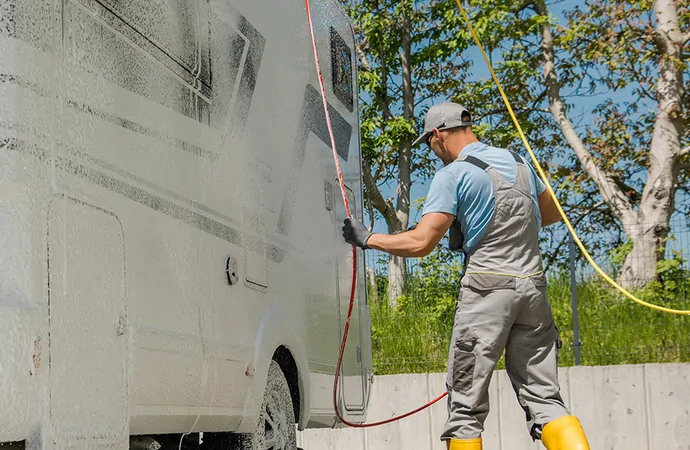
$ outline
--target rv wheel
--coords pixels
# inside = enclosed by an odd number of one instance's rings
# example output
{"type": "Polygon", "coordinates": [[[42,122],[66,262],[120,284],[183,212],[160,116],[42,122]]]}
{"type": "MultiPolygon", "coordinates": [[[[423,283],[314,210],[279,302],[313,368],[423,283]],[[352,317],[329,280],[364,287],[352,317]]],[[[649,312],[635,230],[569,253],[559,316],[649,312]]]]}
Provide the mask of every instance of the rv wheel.
{"type": "Polygon", "coordinates": [[[267,384],[256,434],[236,435],[238,445],[232,447],[240,450],[296,450],[296,432],[294,412],[291,395],[286,378],[277,362],[272,361],[269,368],[267,384]]]}

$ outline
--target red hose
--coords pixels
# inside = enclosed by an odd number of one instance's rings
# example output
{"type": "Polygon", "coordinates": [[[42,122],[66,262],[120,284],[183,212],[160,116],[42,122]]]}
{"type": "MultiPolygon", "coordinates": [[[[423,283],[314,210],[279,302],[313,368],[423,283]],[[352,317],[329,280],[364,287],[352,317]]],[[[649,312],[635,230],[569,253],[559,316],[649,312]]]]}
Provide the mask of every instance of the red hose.
{"type": "MultiPolygon", "coordinates": [[[[391,423],[413,415],[428,408],[445,397],[447,392],[440,395],[423,406],[399,416],[377,422],[360,424],[350,422],[343,418],[338,408],[338,387],[343,357],[347,342],[355,298],[357,275],[357,250],[354,245],[352,249],[353,260],[352,283],[347,316],[337,362],[333,390],[333,404],[337,418],[345,425],[355,428],[369,428],[391,423]]],[[[314,32],[309,0],[305,0],[305,4],[311,39],[320,86],[321,94],[336,168],[342,197],[348,217],[353,217],[349,205],[342,174],[329,112],[329,108],[324,85],[314,32]]]]}

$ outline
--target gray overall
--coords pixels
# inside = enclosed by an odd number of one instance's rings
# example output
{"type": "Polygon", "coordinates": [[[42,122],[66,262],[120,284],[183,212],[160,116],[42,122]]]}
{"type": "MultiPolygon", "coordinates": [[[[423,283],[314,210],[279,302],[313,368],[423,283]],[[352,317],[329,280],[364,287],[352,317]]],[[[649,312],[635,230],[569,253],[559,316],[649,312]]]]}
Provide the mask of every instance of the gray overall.
{"type": "MultiPolygon", "coordinates": [[[[485,170],[492,180],[495,204],[493,215],[485,235],[475,250],[466,258],[465,271],[461,284],[450,347],[447,380],[449,417],[441,439],[469,439],[481,437],[489,410],[488,388],[495,365],[506,349],[506,368],[519,402],[526,414],[528,429],[534,439],[540,439],[542,427],[551,421],[569,414],[561,398],[557,375],[558,334],[546,296],[546,278],[543,272],[538,242],[538,226],[532,199],[529,170],[518,154],[506,151],[506,157],[513,157],[517,162],[517,177],[514,185],[509,184],[497,171],[479,159],[469,156],[462,159],[461,163],[471,163],[485,170]]],[[[463,239],[456,220],[451,230],[451,249],[461,249],[463,239]]]]}

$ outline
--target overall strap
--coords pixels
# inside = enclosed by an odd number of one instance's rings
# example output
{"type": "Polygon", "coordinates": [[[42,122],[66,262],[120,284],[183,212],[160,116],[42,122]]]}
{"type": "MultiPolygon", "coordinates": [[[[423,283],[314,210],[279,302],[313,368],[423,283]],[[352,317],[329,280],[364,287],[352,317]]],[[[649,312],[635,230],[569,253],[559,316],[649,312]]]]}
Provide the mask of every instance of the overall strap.
{"type": "MultiPolygon", "coordinates": [[[[460,223],[456,218],[452,223],[449,232],[449,249],[454,252],[464,252],[465,237],[461,229],[460,223]]],[[[476,157],[469,155],[460,160],[459,158],[458,162],[465,162],[473,165],[485,171],[490,167],[488,164],[476,157]]],[[[465,255],[466,259],[467,255],[465,255]]]]}
{"type": "Polygon", "coordinates": [[[525,164],[524,161],[521,156],[517,153],[511,150],[508,150],[513,157],[516,162],[523,165],[525,164]]]}
{"type": "Polygon", "coordinates": [[[461,162],[466,162],[476,166],[477,167],[485,171],[489,168],[489,165],[480,159],[470,155],[469,155],[462,159],[458,161],[461,162]]]}
{"type": "Polygon", "coordinates": [[[526,195],[531,195],[531,190],[529,178],[529,171],[525,162],[520,155],[515,152],[511,150],[508,150],[511,154],[517,163],[517,170],[516,179],[514,184],[514,188],[520,192],[526,195]]]}
{"type": "MultiPolygon", "coordinates": [[[[463,277],[467,267],[469,264],[469,255],[464,251],[465,237],[461,229],[460,223],[456,218],[452,223],[449,232],[449,249],[454,252],[462,252],[464,256],[463,273],[463,277]]],[[[457,162],[465,162],[473,165],[487,172],[490,167],[490,165],[478,158],[470,155],[460,159],[457,162]]],[[[525,166],[525,162],[519,154],[511,150],[508,150],[518,165],[518,169],[521,165],[524,171],[525,166]]],[[[522,170],[518,170],[518,176],[520,171],[522,170]]]]}

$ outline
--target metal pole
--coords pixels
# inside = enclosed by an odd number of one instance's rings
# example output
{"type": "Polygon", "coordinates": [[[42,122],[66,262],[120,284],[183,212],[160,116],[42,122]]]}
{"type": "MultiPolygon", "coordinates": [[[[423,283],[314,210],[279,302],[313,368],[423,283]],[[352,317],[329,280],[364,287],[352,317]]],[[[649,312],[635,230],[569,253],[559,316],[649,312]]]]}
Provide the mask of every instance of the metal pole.
{"type": "Polygon", "coordinates": [[[572,235],[569,234],[569,245],[570,267],[571,288],[572,310],[574,340],[573,344],[574,350],[575,365],[580,366],[580,348],[582,344],[579,338],[579,321],[578,308],[577,285],[575,255],[575,244],[572,235]]]}

